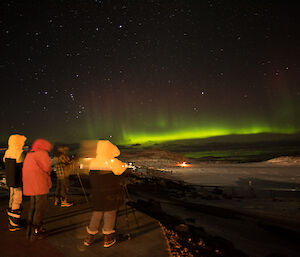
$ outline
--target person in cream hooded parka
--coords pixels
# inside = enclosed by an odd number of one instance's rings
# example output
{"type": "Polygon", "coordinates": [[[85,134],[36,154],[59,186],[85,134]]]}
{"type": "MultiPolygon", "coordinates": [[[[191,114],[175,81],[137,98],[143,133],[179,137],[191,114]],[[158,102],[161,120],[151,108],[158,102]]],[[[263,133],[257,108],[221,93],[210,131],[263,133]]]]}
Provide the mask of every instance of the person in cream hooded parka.
{"type": "Polygon", "coordinates": [[[23,147],[26,140],[25,136],[17,134],[9,136],[8,144],[8,148],[5,153],[3,160],[5,164],[6,180],[7,185],[9,188],[9,193],[10,193],[8,210],[7,211],[9,222],[8,226],[10,231],[15,231],[20,230],[21,209],[22,199],[23,198],[22,193],[22,167],[25,156],[25,152],[23,151],[23,147]]]}
{"type": "Polygon", "coordinates": [[[103,223],[102,232],[104,235],[104,247],[108,247],[114,244],[116,240],[113,236],[116,218],[117,210],[124,202],[123,189],[120,179],[120,175],[127,169],[127,165],[116,158],[120,153],[119,149],[108,140],[100,140],[97,144],[97,156],[90,163],[89,167],[90,173],[90,182],[92,190],[94,211],[93,211],[89,226],[87,228],[88,236],[84,242],[86,246],[90,245],[93,241],[94,237],[98,232],[98,228],[103,217],[103,223]]]}

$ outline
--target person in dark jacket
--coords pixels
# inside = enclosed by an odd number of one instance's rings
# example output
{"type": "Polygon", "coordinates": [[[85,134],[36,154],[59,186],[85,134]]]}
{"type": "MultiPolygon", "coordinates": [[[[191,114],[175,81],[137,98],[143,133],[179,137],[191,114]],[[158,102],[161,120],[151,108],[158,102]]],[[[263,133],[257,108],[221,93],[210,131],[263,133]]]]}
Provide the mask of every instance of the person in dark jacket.
{"type": "Polygon", "coordinates": [[[25,152],[23,151],[23,147],[26,140],[25,136],[17,134],[9,136],[8,144],[8,148],[5,153],[3,160],[5,164],[6,182],[9,189],[9,205],[7,211],[9,223],[8,226],[10,231],[17,231],[21,229],[20,221],[21,219],[21,207],[23,195],[22,192],[22,167],[25,155],[25,152]]]}
{"type": "Polygon", "coordinates": [[[108,140],[99,140],[97,144],[97,156],[90,163],[89,168],[90,172],[89,174],[93,198],[93,204],[94,210],[88,227],[87,228],[88,236],[84,241],[84,245],[88,246],[94,242],[94,236],[100,231],[98,230],[101,220],[103,219],[102,233],[104,234],[104,247],[109,247],[115,244],[116,240],[114,236],[115,230],[114,228],[118,209],[124,202],[123,188],[120,179],[120,175],[127,169],[127,165],[114,157],[121,155],[119,149],[108,140]]]}
{"type": "Polygon", "coordinates": [[[52,170],[52,162],[49,153],[53,148],[53,145],[48,141],[44,139],[37,139],[33,144],[31,150],[28,152],[24,161],[23,168],[22,176],[23,180],[23,191],[24,195],[30,196],[30,204],[28,216],[27,237],[33,240],[37,239],[41,239],[46,236],[46,232],[42,225],[42,221],[47,202],[47,195],[52,185],[51,179],[50,175],[52,170]]]}

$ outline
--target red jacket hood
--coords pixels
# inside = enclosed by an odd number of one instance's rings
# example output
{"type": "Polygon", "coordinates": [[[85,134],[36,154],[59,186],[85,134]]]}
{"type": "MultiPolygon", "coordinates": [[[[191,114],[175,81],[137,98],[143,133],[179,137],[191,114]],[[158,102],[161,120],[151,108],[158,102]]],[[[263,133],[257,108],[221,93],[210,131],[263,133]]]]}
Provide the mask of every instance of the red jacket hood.
{"type": "Polygon", "coordinates": [[[48,140],[44,139],[38,139],[36,140],[35,140],[32,146],[32,151],[36,151],[43,150],[49,152],[53,149],[53,146],[48,140]]]}

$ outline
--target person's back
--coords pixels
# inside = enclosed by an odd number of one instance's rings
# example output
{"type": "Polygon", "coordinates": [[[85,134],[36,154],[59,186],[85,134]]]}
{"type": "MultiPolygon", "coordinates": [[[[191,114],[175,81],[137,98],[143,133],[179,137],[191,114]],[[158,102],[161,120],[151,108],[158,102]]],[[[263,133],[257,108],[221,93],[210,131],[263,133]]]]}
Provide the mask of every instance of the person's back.
{"type": "Polygon", "coordinates": [[[90,164],[89,169],[92,170],[106,170],[111,171],[115,175],[120,175],[125,171],[127,167],[126,164],[114,157],[120,156],[120,152],[118,148],[109,141],[107,140],[99,140],[97,146],[97,153],[96,158],[93,159],[90,164]]]}
{"type": "Polygon", "coordinates": [[[71,162],[71,161],[67,154],[66,153],[65,147],[58,147],[57,152],[56,150],[55,155],[53,159],[54,161],[54,165],[56,173],[56,174],[58,178],[63,177],[66,175],[66,170],[68,166],[71,162]]]}
{"type": "Polygon", "coordinates": [[[91,162],[89,167],[90,171],[90,180],[93,198],[93,206],[94,210],[88,227],[87,228],[88,236],[84,241],[84,245],[88,246],[93,243],[94,237],[98,232],[98,228],[103,217],[103,223],[102,232],[104,235],[104,247],[109,247],[115,244],[116,240],[114,236],[115,230],[114,228],[118,209],[124,202],[124,196],[123,189],[120,183],[120,175],[127,169],[127,165],[116,158],[120,153],[119,149],[108,140],[99,140],[97,144],[97,155],[91,162]]]}
{"type": "Polygon", "coordinates": [[[54,166],[56,174],[56,185],[55,200],[54,204],[57,206],[65,207],[69,207],[73,205],[72,203],[68,202],[67,197],[67,195],[69,187],[69,168],[72,162],[68,155],[67,156],[68,147],[64,146],[59,146],[55,152],[54,161],[54,166]]]}
{"type": "Polygon", "coordinates": [[[28,214],[27,227],[27,231],[26,233],[27,237],[33,240],[37,239],[41,239],[46,236],[46,232],[42,225],[42,221],[47,202],[47,195],[52,185],[50,175],[52,168],[52,163],[51,159],[48,154],[53,148],[52,144],[48,141],[44,139],[37,139],[33,144],[30,152],[26,156],[23,166],[23,181],[24,195],[30,196],[30,205],[28,214]]]}
{"type": "Polygon", "coordinates": [[[22,167],[24,159],[25,153],[23,150],[23,147],[26,140],[26,136],[16,134],[10,136],[8,142],[8,148],[5,153],[3,159],[5,166],[6,179],[6,183],[9,188],[10,197],[9,204],[7,212],[9,219],[9,231],[15,231],[20,230],[21,207],[22,201],[22,167]]]}
{"type": "Polygon", "coordinates": [[[8,148],[5,153],[3,159],[5,165],[6,177],[6,182],[8,187],[21,187],[22,185],[22,167],[25,155],[25,152],[23,151],[23,147],[26,140],[26,136],[20,135],[14,134],[16,135],[11,135],[8,142],[8,148]]]}
{"type": "Polygon", "coordinates": [[[52,144],[46,140],[42,139],[37,139],[34,143],[30,152],[28,152],[24,161],[23,166],[23,189],[24,195],[36,195],[47,194],[52,185],[50,175],[52,169],[51,165],[52,165],[51,157],[50,159],[48,152],[52,151],[52,144]]]}

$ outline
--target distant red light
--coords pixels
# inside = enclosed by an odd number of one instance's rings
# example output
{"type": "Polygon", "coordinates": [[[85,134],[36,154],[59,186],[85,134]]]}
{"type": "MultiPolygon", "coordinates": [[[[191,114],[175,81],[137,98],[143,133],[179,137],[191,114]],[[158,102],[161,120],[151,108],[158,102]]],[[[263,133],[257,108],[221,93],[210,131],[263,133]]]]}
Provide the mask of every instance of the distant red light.
{"type": "Polygon", "coordinates": [[[184,161],[184,162],[178,164],[175,166],[184,167],[190,167],[191,165],[192,164],[188,164],[188,163],[184,161]]]}

